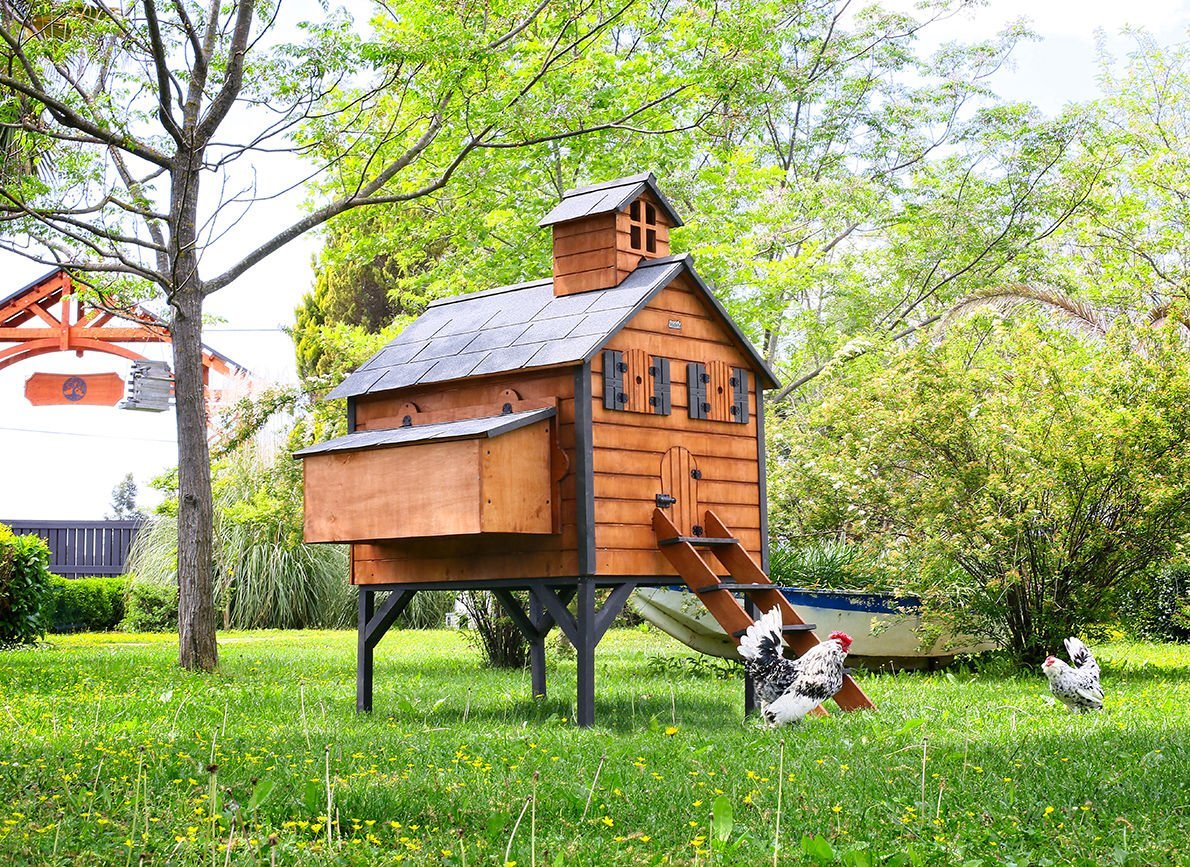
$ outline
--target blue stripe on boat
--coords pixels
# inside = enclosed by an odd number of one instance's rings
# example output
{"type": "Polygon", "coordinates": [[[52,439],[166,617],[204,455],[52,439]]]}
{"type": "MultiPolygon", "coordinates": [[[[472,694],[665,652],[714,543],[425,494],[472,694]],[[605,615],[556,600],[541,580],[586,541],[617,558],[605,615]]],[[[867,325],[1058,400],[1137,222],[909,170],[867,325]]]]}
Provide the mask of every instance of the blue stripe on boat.
{"type": "MultiPolygon", "coordinates": [[[[896,596],[892,594],[876,592],[844,591],[833,591],[795,588],[782,591],[787,600],[795,609],[802,607],[848,611],[860,611],[876,613],[913,615],[920,612],[921,607],[920,596],[896,596]]],[[[671,585],[664,589],[677,591],[690,592],[686,585],[671,585]]]]}
{"type": "Polygon", "coordinates": [[[784,589],[783,594],[792,606],[796,609],[800,607],[893,614],[917,614],[921,607],[920,598],[915,596],[897,596],[885,593],[784,589]]]}

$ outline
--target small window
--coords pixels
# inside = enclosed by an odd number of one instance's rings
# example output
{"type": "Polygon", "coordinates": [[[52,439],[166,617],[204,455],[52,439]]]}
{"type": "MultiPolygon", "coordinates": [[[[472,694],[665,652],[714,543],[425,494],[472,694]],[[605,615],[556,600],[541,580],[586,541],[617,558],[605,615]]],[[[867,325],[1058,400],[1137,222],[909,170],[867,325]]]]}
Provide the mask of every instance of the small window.
{"type": "Polygon", "coordinates": [[[644,201],[642,214],[642,200],[638,199],[632,203],[629,210],[630,226],[630,248],[637,251],[652,253],[657,253],[657,214],[655,205],[644,201]]]}

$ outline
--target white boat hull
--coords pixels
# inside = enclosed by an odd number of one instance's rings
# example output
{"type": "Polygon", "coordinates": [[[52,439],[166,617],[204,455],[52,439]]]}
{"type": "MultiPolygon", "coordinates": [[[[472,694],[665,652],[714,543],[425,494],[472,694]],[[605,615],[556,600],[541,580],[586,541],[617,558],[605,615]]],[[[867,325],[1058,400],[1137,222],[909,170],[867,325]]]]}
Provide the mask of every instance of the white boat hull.
{"type": "MultiPolygon", "coordinates": [[[[800,590],[782,591],[804,621],[815,624],[815,632],[821,639],[835,631],[845,631],[854,639],[848,658],[850,663],[867,667],[889,667],[901,669],[932,668],[949,663],[958,653],[973,653],[993,649],[995,644],[960,636],[942,635],[932,640],[923,633],[918,603],[911,597],[898,598],[885,594],[800,590]]],[[[727,659],[738,659],[737,646],[692,592],[676,588],[638,588],[628,602],[641,617],[698,652],[727,659]]]]}

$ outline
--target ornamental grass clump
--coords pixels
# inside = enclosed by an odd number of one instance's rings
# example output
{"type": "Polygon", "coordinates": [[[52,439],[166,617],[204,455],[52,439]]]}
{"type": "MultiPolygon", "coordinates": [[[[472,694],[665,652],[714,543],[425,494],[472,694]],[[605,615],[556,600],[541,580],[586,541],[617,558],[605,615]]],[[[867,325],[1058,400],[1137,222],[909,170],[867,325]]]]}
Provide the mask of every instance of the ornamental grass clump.
{"type": "MultiPolygon", "coordinates": [[[[301,628],[345,626],[355,619],[356,593],[347,580],[348,560],[344,546],[303,544],[302,537],[302,498],[299,466],[284,454],[272,453],[249,442],[217,463],[213,485],[215,499],[213,560],[215,576],[215,596],[224,628],[301,628]]],[[[139,535],[130,553],[129,570],[136,574],[135,582],[177,586],[176,499],[170,499],[139,535]]],[[[159,486],[171,491],[174,477],[159,480],[159,486]]]]}

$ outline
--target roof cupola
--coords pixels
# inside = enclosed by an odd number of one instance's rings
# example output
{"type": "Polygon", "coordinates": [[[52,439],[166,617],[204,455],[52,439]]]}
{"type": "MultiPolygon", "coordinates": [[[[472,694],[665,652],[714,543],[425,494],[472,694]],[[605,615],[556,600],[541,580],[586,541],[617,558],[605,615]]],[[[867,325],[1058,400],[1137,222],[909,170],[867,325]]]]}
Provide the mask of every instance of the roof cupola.
{"type": "Polygon", "coordinates": [[[670,251],[669,229],[682,225],[682,221],[658,186],[652,173],[645,173],[566,191],[558,204],[538,224],[553,227],[553,286],[555,295],[562,296],[616,286],[644,260],[668,256],[670,251]]]}

